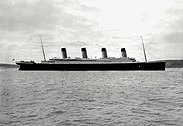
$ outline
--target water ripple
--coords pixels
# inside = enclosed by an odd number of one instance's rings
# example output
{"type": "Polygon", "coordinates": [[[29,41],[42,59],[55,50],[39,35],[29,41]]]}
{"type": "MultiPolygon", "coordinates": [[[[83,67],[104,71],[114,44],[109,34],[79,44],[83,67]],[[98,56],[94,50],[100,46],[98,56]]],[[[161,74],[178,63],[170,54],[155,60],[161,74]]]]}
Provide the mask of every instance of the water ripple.
{"type": "Polygon", "coordinates": [[[30,126],[37,125],[41,126],[48,125],[74,125],[78,126],[85,125],[95,125],[100,126],[109,125],[123,125],[127,126],[136,125],[158,125],[165,126],[170,125],[181,126],[183,123],[183,91],[183,77],[182,79],[183,69],[179,70],[169,69],[164,72],[158,71],[110,71],[112,72],[104,71],[98,71],[92,72],[82,71],[78,72],[54,71],[15,71],[7,70],[0,71],[0,125],[21,125],[30,126]]]}

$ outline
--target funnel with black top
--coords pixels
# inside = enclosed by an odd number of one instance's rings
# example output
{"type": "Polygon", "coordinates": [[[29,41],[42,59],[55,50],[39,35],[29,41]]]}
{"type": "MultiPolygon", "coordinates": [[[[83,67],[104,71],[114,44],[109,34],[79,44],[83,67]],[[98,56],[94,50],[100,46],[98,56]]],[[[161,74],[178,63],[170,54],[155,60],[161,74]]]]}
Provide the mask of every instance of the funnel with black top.
{"type": "Polygon", "coordinates": [[[82,58],[89,58],[87,56],[87,52],[86,48],[81,48],[82,56],[82,58]]]}
{"type": "Polygon", "coordinates": [[[67,58],[67,55],[66,48],[61,48],[62,56],[62,58],[67,58]]]}
{"type": "Polygon", "coordinates": [[[127,57],[126,49],[125,48],[121,48],[121,53],[122,57],[127,57]]]}
{"type": "Polygon", "coordinates": [[[102,58],[107,58],[107,52],[106,48],[102,48],[101,50],[102,54],[102,58]]]}

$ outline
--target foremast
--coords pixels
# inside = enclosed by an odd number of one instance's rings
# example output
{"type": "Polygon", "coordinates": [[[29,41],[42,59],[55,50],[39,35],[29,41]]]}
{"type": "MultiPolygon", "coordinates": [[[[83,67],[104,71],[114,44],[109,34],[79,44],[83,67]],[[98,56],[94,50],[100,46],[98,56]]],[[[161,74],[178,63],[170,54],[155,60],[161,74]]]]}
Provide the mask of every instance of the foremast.
{"type": "Polygon", "coordinates": [[[46,58],[44,49],[42,40],[42,36],[40,34],[39,36],[41,43],[42,50],[44,59],[45,62],[46,60],[46,58]]]}
{"type": "Polygon", "coordinates": [[[143,50],[145,61],[146,63],[147,61],[147,60],[145,48],[143,40],[143,38],[144,37],[140,36],[142,41],[143,50]]]}

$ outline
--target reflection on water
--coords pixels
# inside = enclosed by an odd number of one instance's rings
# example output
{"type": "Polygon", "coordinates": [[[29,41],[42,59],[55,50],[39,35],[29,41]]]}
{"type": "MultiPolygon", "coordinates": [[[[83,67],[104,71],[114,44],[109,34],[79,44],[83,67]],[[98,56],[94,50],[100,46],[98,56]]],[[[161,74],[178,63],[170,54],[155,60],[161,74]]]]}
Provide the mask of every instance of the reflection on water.
{"type": "Polygon", "coordinates": [[[85,71],[84,72],[50,71],[17,71],[16,69],[0,70],[0,125],[24,125],[28,126],[37,125],[60,125],[58,126],[67,125],[126,125],[171,125],[183,125],[183,69],[166,69],[166,71],[110,71],[112,72],[104,71],[89,72],[85,71]]]}

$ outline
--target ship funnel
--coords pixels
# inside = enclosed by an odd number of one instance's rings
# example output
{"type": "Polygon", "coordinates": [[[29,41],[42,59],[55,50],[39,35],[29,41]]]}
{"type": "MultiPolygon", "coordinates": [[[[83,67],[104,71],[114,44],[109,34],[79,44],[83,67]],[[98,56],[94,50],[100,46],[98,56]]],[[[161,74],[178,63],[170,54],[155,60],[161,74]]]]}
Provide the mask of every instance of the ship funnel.
{"type": "Polygon", "coordinates": [[[81,48],[82,56],[82,58],[89,58],[87,56],[87,52],[86,48],[81,48]]]}
{"type": "Polygon", "coordinates": [[[102,54],[102,58],[107,58],[107,52],[106,48],[102,48],[101,50],[102,54]]]}
{"type": "Polygon", "coordinates": [[[62,58],[67,58],[67,55],[66,48],[61,48],[62,56],[62,58]]]}
{"type": "Polygon", "coordinates": [[[121,53],[122,57],[127,57],[126,49],[125,48],[121,48],[121,53]]]}

